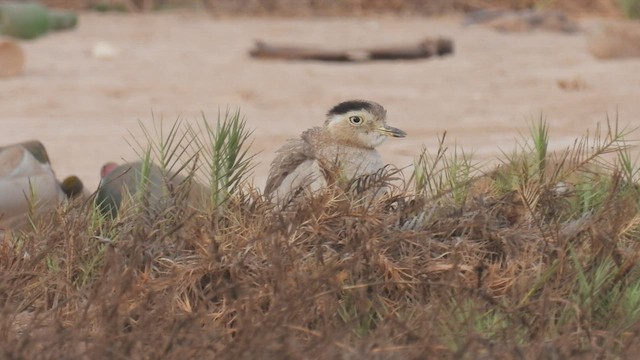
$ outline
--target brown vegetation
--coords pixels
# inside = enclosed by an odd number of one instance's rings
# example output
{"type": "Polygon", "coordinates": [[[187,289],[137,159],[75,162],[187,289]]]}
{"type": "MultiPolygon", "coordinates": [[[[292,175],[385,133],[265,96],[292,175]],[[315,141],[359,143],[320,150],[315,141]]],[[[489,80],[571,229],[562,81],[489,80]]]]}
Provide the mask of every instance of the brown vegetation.
{"type": "Polygon", "coordinates": [[[278,212],[254,189],[238,186],[205,208],[192,208],[180,195],[189,185],[170,187],[162,207],[148,207],[143,193],[113,217],[101,214],[91,201],[75,201],[58,209],[50,218],[36,219],[33,230],[9,236],[0,245],[0,294],[2,301],[0,324],[0,347],[5,358],[320,358],[546,358],[631,356],[640,331],[639,194],[635,184],[637,172],[629,158],[623,130],[612,127],[583,138],[564,154],[546,154],[546,124],[533,126],[532,137],[490,174],[475,176],[467,155],[443,145],[434,153],[425,150],[417,159],[414,173],[403,181],[397,171],[347,184],[337,184],[300,202],[294,212],[278,212]],[[389,196],[371,205],[357,201],[357,193],[384,182],[397,185],[389,196]]]}
{"type": "Polygon", "coordinates": [[[566,11],[572,14],[586,14],[617,15],[619,12],[616,0],[577,0],[565,1],[517,0],[360,0],[222,0],[42,0],[44,4],[54,7],[77,9],[98,8],[111,8],[132,11],[142,10],[147,11],[155,8],[170,7],[205,7],[216,15],[265,15],[288,16],[333,16],[377,14],[404,14],[437,15],[454,11],[465,11],[483,9],[514,9],[535,8],[554,9],[566,11]]]}
{"type": "Polygon", "coordinates": [[[593,25],[587,32],[587,45],[589,50],[596,58],[605,59],[609,59],[633,57],[640,57],[640,23],[632,20],[627,22],[605,22],[593,25]]]}

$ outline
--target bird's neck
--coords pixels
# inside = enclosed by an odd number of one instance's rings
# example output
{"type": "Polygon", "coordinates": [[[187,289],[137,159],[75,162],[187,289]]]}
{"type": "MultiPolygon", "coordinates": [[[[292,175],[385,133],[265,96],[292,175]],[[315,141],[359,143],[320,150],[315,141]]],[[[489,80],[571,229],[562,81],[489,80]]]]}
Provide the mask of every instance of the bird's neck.
{"type": "Polygon", "coordinates": [[[320,131],[319,139],[325,143],[365,150],[372,150],[383,142],[364,133],[356,133],[341,131],[338,129],[334,129],[327,127],[323,127],[321,133],[320,131]]]}

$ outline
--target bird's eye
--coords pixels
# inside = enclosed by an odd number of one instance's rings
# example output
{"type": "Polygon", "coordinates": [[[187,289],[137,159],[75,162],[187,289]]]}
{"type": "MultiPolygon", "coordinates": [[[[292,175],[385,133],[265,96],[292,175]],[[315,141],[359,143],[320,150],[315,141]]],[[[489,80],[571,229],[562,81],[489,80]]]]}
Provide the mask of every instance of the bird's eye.
{"type": "Polygon", "coordinates": [[[363,121],[363,119],[359,116],[350,116],[349,119],[350,123],[352,123],[354,125],[361,125],[363,121]]]}

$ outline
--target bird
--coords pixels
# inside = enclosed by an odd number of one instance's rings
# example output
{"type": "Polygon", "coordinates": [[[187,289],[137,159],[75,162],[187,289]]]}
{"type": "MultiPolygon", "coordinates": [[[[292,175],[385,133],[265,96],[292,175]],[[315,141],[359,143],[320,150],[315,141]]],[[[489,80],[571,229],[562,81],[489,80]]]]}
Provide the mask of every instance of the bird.
{"type": "Polygon", "coordinates": [[[136,196],[144,185],[149,195],[148,199],[150,205],[156,208],[162,203],[163,199],[167,199],[170,191],[175,191],[187,184],[188,190],[187,200],[190,204],[203,199],[207,193],[206,187],[194,180],[186,184],[187,177],[178,174],[163,172],[159,166],[149,162],[148,168],[144,168],[144,162],[138,161],[119,165],[114,162],[107,162],[100,169],[101,180],[96,195],[96,203],[102,212],[115,218],[124,201],[128,195],[136,196]],[[143,174],[147,174],[146,181],[142,181],[143,174]]]}
{"type": "Polygon", "coordinates": [[[376,102],[365,100],[348,100],[335,105],[328,111],[323,126],[313,127],[303,132],[299,138],[289,140],[278,150],[275,158],[271,164],[264,191],[266,197],[281,205],[286,203],[304,190],[316,191],[325,187],[330,183],[329,174],[337,168],[340,177],[352,180],[364,175],[375,174],[386,166],[376,148],[382,144],[388,137],[402,138],[407,135],[404,131],[387,125],[387,113],[384,107],[376,102]]]}
{"type": "Polygon", "coordinates": [[[32,140],[16,144],[0,147],[0,225],[5,224],[17,228],[25,224],[26,218],[32,208],[40,212],[48,210],[66,200],[77,196],[82,193],[83,187],[82,182],[75,176],[67,177],[62,183],[58,181],[50,163],[45,147],[40,141],[32,140]]]}

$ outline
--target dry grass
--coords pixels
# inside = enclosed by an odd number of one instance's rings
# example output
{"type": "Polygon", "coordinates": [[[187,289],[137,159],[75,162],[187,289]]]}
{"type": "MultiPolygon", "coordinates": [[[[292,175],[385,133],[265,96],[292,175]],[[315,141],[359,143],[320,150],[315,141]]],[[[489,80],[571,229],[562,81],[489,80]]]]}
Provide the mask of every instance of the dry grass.
{"type": "Polygon", "coordinates": [[[41,0],[47,6],[76,9],[88,9],[130,11],[149,11],[155,9],[185,8],[206,9],[216,15],[229,16],[265,16],[350,16],[379,14],[436,15],[458,11],[467,11],[481,9],[519,9],[530,8],[563,10],[571,14],[621,15],[621,9],[628,9],[635,0],[565,0],[561,1],[547,0],[390,0],[41,0]]]}
{"type": "MultiPolygon", "coordinates": [[[[373,203],[358,201],[357,194],[401,174],[394,171],[349,184],[338,184],[299,203],[294,211],[277,211],[249,186],[236,186],[217,207],[192,208],[179,201],[166,201],[162,207],[149,209],[141,195],[113,219],[100,213],[89,199],[61,206],[50,219],[35,219],[35,229],[10,236],[0,245],[0,349],[2,358],[130,359],[183,358],[316,358],[321,359],[502,358],[633,357],[640,331],[639,200],[637,170],[628,155],[627,132],[611,126],[584,137],[564,153],[548,155],[545,123],[532,125],[532,134],[495,170],[480,176],[468,155],[446,148],[444,136],[439,151],[418,155],[414,175],[394,180],[391,195],[373,203]]],[[[179,188],[165,194],[180,199],[179,188]]],[[[184,150],[189,162],[199,158],[184,150]]]]}

